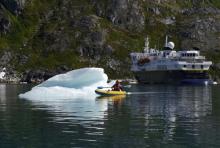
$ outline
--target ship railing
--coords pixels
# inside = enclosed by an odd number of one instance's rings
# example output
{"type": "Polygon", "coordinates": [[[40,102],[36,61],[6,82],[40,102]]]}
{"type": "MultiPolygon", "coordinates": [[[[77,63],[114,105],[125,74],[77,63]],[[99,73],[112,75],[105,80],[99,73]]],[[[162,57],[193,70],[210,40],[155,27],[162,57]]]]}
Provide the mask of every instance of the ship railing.
{"type": "Polygon", "coordinates": [[[195,58],[201,59],[205,59],[204,60],[206,59],[205,56],[199,56],[195,58]]]}
{"type": "Polygon", "coordinates": [[[200,62],[198,63],[206,62],[205,56],[204,58],[188,58],[174,57],[176,58],[171,58],[170,60],[174,61],[178,61],[191,62],[189,63],[193,62],[191,63],[200,62]]]}
{"type": "Polygon", "coordinates": [[[184,57],[181,56],[177,58],[184,59],[194,59],[197,60],[195,59],[205,60],[206,59],[205,56],[201,56],[191,57],[184,57]]]}

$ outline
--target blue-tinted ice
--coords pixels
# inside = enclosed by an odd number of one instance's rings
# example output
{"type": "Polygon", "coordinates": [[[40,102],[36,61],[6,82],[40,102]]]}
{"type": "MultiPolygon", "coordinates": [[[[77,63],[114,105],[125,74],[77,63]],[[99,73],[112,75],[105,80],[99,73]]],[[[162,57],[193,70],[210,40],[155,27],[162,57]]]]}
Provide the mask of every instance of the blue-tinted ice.
{"type": "Polygon", "coordinates": [[[57,75],[51,78],[39,85],[35,87],[30,91],[23,94],[20,94],[19,97],[22,98],[34,100],[43,99],[62,99],[77,98],[96,97],[96,95],[94,91],[98,86],[109,86],[109,84],[107,84],[108,76],[103,72],[105,71],[101,68],[84,68],[76,70],[75,70],[68,72],[64,74],[57,75]]]}

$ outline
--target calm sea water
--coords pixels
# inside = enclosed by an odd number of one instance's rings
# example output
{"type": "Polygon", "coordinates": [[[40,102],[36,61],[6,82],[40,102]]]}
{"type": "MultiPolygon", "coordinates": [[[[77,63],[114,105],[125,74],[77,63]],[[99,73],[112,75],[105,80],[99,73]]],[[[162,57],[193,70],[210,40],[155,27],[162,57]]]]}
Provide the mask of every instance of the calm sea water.
{"type": "Polygon", "coordinates": [[[176,147],[180,148],[191,147],[199,148],[204,147],[220,147],[220,86],[187,86],[143,85],[134,85],[127,91],[135,93],[122,97],[116,97],[90,98],[66,100],[61,98],[56,100],[48,101],[42,98],[37,101],[19,99],[17,95],[30,89],[32,86],[24,85],[0,85],[0,148],[8,148],[6,147],[14,148],[19,147],[37,148],[50,147],[54,148],[67,147],[86,147],[90,148],[94,147],[107,148],[128,148],[163,147],[167,148],[176,147]]]}

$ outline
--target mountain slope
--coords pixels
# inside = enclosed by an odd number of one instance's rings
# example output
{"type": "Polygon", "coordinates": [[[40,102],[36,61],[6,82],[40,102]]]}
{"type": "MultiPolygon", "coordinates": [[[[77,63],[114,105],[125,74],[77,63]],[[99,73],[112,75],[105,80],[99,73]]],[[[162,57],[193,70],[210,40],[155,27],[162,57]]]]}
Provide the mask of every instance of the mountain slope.
{"type": "Polygon", "coordinates": [[[82,0],[78,1],[66,0],[46,0],[11,0],[10,2],[6,0],[0,0],[0,53],[1,67],[7,67],[9,73],[15,74],[19,74],[24,80],[28,81],[32,78],[40,78],[45,79],[57,73],[60,73],[72,69],[88,66],[94,66],[103,67],[112,78],[125,76],[132,77],[130,70],[129,72],[130,64],[129,53],[133,51],[141,51],[144,44],[144,39],[147,35],[150,39],[150,46],[155,47],[162,48],[164,43],[165,36],[168,35],[172,41],[176,42],[176,48],[182,49],[196,47],[201,49],[204,54],[205,54],[216,63],[212,72],[213,75],[218,75],[219,52],[220,42],[218,42],[220,35],[220,9],[219,11],[220,3],[218,0],[189,0],[185,1],[179,0],[159,0],[155,1],[147,0],[82,0]]]}

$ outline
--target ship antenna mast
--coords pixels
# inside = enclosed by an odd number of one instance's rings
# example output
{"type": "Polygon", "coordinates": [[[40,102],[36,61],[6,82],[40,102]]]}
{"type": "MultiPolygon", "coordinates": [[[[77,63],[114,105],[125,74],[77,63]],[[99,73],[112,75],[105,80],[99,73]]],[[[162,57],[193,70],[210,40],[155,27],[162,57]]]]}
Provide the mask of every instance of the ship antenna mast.
{"type": "Polygon", "coordinates": [[[168,41],[168,36],[166,34],[165,45],[164,47],[167,47],[168,41]]]}
{"type": "Polygon", "coordinates": [[[144,51],[145,53],[149,52],[149,40],[148,35],[145,39],[145,44],[144,51]]]}

